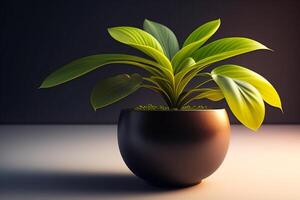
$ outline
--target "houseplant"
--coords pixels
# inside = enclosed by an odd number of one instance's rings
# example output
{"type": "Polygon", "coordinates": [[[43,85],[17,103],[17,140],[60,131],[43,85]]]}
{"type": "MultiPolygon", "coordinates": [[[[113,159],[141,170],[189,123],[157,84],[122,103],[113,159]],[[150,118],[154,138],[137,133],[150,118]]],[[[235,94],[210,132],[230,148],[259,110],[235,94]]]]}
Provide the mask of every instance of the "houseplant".
{"type": "Polygon", "coordinates": [[[48,88],[62,84],[108,64],[121,64],[132,65],[148,72],[148,77],[137,74],[122,74],[99,81],[92,90],[90,102],[95,110],[109,105],[125,97],[141,88],[149,89],[161,95],[167,106],[141,106],[135,109],[123,110],[119,118],[118,139],[120,150],[123,158],[128,167],[138,176],[156,185],[179,186],[184,186],[196,184],[216,170],[222,162],[225,156],[229,142],[230,128],[226,111],[222,109],[193,109],[189,104],[194,101],[206,98],[212,101],[218,101],[225,99],[231,111],[242,124],[253,130],[257,130],[262,124],[265,113],[264,101],[272,106],[282,109],[280,98],[273,86],[264,78],[258,74],[241,66],[230,64],[211,67],[211,65],[231,57],[257,50],[271,50],[262,44],[251,39],[240,37],[224,38],[205,44],[210,37],[217,31],[220,25],[219,19],[204,24],[192,32],[184,42],[181,49],[174,33],[164,25],[148,20],[144,20],[144,31],[138,28],[125,26],[109,28],[108,32],[117,41],[142,51],[147,57],[140,57],[124,54],[104,54],[87,56],[76,60],[66,65],[49,75],[41,84],[40,88],[48,88]],[[197,78],[199,84],[191,87],[189,83],[197,78]],[[215,87],[205,87],[208,82],[215,82],[215,87]]]}

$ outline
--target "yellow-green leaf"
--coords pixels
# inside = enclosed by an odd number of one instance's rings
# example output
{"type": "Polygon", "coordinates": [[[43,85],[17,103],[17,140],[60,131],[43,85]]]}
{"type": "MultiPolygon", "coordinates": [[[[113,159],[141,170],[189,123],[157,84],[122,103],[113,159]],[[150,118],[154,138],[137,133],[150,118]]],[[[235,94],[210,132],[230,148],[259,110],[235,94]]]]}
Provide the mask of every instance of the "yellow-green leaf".
{"type": "Polygon", "coordinates": [[[206,23],[202,25],[193,31],[188,37],[185,41],[183,45],[183,47],[184,47],[194,42],[196,42],[200,40],[202,41],[202,44],[206,42],[205,41],[209,39],[213,34],[217,31],[221,24],[221,20],[219,19],[218,19],[206,23]],[[204,37],[206,40],[202,40],[204,37]]]}
{"type": "Polygon", "coordinates": [[[129,27],[123,26],[121,27],[117,27],[109,28],[108,31],[111,36],[116,40],[122,43],[126,44],[135,48],[143,52],[154,59],[160,64],[167,69],[172,72],[173,70],[171,64],[169,60],[164,54],[164,52],[161,46],[157,40],[150,34],[145,31],[142,30],[134,27],[129,27]]]}
{"type": "Polygon", "coordinates": [[[159,74],[159,72],[156,68],[149,66],[157,64],[153,61],[152,61],[139,57],[130,55],[122,54],[101,54],[99,55],[93,55],[84,57],[73,61],[67,64],[50,74],[43,82],[39,88],[47,88],[56,86],[81,76],[98,68],[109,64],[120,63],[134,65],[142,68],[155,75],[159,74]]]}
{"type": "Polygon", "coordinates": [[[216,68],[212,71],[216,74],[226,76],[233,79],[247,82],[256,88],[260,93],[265,101],[272,106],[282,109],[281,101],[279,96],[276,90],[275,89],[265,78],[253,71],[237,65],[233,65],[231,64],[229,65],[223,65],[216,68]]]}
{"type": "Polygon", "coordinates": [[[234,56],[253,51],[262,49],[271,50],[262,44],[254,40],[248,38],[238,37],[231,37],[229,38],[223,38],[215,41],[204,46],[198,50],[194,52],[193,57],[194,58],[196,62],[204,59],[208,59],[208,58],[212,61],[209,63],[215,62],[229,58],[234,56]]]}
{"type": "Polygon", "coordinates": [[[212,77],[222,91],[226,100],[226,101],[230,108],[232,112],[240,122],[244,124],[247,127],[253,130],[257,130],[261,125],[264,119],[265,113],[265,108],[263,100],[258,90],[253,86],[246,82],[232,79],[228,77],[220,75],[215,72],[212,72],[212,77]]]}
{"type": "Polygon", "coordinates": [[[223,99],[224,97],[224,96],[221,90],[220,89],[204,88],[202,90],[201,88],[201,93],[195,96],[192,100],[197,100],[201,99],[206,98],[212,101],[219,101],[223,99]]]}
{"type": "Polygon", "coordinates": [[[137,74],[130,75],[126,74],[122,74],[116,76],[105,79],[100,80],[93,89],[92,91],[90,100],[92,105],[95,110],[109,105],[118,101],[124,98],[135,91],[140,88],[141,85],[143,80],[141,76],[137,74]]]}
{"type": "Polygon", "coordinates": [[[183,79],[187,83],[198,73],[190,73],[192,70],[200,72],[202,70],[210,64],[232,57],[249,52],[257,50],[264,49],[269,50],[267,47],[260,43],[251,39],[239,37],[233,37],[231,38],[225,38],[217,40],[202,47],[198,50],[194,52],[192,56],[196,62],[194,65],[184,68],[179,72],[175,76],[175,82],[181,82],[183,79]]]}
{"type": "Polygon", "coordinates": [[[175,73],[177,73],[184,68],[178,68],[181,64],[186,58],[190,56],[198,49],[216,32],[220,25],[220,21],[219,19],[204,24],[191,33],[191,34],[186,40],[183,46],[183,48],[176,53],[172,60],[172,63],[175,73]]]}

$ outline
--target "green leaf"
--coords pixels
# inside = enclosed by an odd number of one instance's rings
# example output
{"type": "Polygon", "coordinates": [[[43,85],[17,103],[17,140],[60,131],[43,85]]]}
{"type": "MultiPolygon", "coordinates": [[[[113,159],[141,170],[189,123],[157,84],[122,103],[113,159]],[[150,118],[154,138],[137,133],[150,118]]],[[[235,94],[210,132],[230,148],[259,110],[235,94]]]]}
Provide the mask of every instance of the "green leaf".
{"type": "Polygon", "coordinates": [[[265,101],[272,106],[280,108],[282,111],[281,101],[279,96],[277,92],[273,86],[263,77],[255,72],[240,66],[236,65],[223,65],[214,69],[213,72],[220,75],[226,76],[233,79],[247,82],[256,88],[260,93],[265,101]]]}
{"type": "Polygon", "coordinates": [[[159,71],[153,67],[148,65],[154,65],[157,63],[140,57],[123,54],[101,54],[99,55],[94,55],[81,58],[74,61],[60,68],[49,75],[43,82],[39,88],[47,88],[55,86],[66,82],[81,76],[85,74],[102,66],[110,64],[118,63],[134,65],[142,68],[153,74],[159,74],[159,71]]]}
{"type": "Polygon", "coordinates": [[[109,28],[108,31],[111,36],[116,40],[122,43],[126,44],[135,48],[143,52],[154,59],[160,64],[171,72],[173,71],[172,66],[169,60],[164,54],[164,52],[161,46],[157,40],[151,35],[145,31],[142,30],[134,27],[128,27],[122,26],[124,27],[117,27],[109,28]]]}
{"type": "Polygon", "coordinates": [[[187,58],[181,62],[182,63],[178,66],[177,70],[180,71],[181,69],[189,67],[195,64],[195,60],[191,57],[189,57],[187,58]]]}
{"type": "Polygon", "coordinates": [[[153,90],[153,86],[155,91],[156,90],[160,91],[159,92],[163,97],[169,106],[172,99],[172,88],[169,83],[168,80],[165,79],[160,77],[151,76],[150,78],[143,77],[143,79],[149,82],[154,85],[152,85],[144,84],[143,87],[153,90]]]}
{"type": "Polygon", "coordinates": [[[182,76],[175,76],[176,90],[176,94],[179,95],[183,92],[185,88],[188,84],[192,78],[193,76],[194,78],[197,74],[198,73],[196,69],[191,69],[191,71],[190,69],[186,75],[186,77],[182,76]],[[187,77],[191,77],[191,79],[190,79],[187,77]]]}
{"type": "Polygon", "coordinates": [[[215,72],[212,72],[212,77],[222,91],[227,102],[232,112],[237,118],[237,119],[247,127],[253,130],[257,130],[261,125],[264,119],[265,113],[265,109],[263,100],[258,90],[254,87],[248,83],[243,81],[232,79],[228,77],[220,75],[215,72]]]}
{"type": "Polygon", "coordinates": [[[143,88],[145,88],[151,90],[159,94],[165,101],[165,103],[169,106],[167,107],[171,107],[172,103],[171,104],[171,100],[168,94],[163,90],[162,89],[152,85],[148,85],[146,84],[141,86],[143,88]]]}
{"type": "Polygon", "coordinates": [[[183,45],[183,47],[184,47],[190,44],[199,41],[200,39],[203,45],[218,29],[220,27],[221,21],[222,20],[218,19],[216,20],[215,20],[208,22],[203,25],[199,27],[191,33],[185,41],[183,45]],[[207,40],[202,40],[204,38],[207,40]]]}
{"type": "Polygon", "coordinates": [[[193,54],[193,58],[197,62],[193,65],[183,69],[175,75],[175,82],[177,83],[183,81],[187,83],[194,78],[197,73],[190,73],[193,71],[199,72],[210,64],[229,58],[235,56],[249,52],[262,49],[270,50],[265,46],[258,42],[251,39],[238,37],[234,37],[230,38],[225,38],[217,40],[203,47],[202,47],[193,54]]]}
{"type": "Polygon", "coordinates": [[[179,67],[181,63],[185,59],[190,56],[198,49],[216,32],[220,25],[220,21],[219,19],[207,23],[203,25],[198,28],[193,32],[191,34],[187,39],[184,44],[182,49],[176,53],[172,60],[172,63],[175,73],[177,73],[181,70],[179,67]]]}
{"type": "Polygon", "coordinates": [[[145,19],[143,26],[144,30],[149,33],[156,38],[161,45],[166,56],[171,60],[172,58],[179,49],[179,46],[178,41],[174,33],[167,27],[161,24],[145,19]]]}
{"type": "Polygon", "coordinates": [[[101,80],[96,84],[92,91],[90,100],[94,110],[107,106],[116,102],[126,97],[140,88],[141,85],[143,80],[141,76],[137,74],[134,74],[130,76],[127,74],[122,74],[116,76],[101,80]]]}
{"type": "Polygon", "coordinates": [[[232,37],[230,38],[225,38],[217,40],[205,46],[194,52],[193,57],[194,58],[196,62],[202,60],[210,60],[209,64],[229,58],[235,56],[249,52],[262,49],[271,50],[262,44],[254,40],[246,38],[240,37],[232,37]]]}
{"type": "Polygon", "coordinates": [[[197,100],[201,99],[206,98],[212,101],[219,101],[223,99],[224,97],[224,96],[221,90],[219,89],[203,88],[198,90],[202,91],[201,93],[192,98],[192,100],[197,100]]]}

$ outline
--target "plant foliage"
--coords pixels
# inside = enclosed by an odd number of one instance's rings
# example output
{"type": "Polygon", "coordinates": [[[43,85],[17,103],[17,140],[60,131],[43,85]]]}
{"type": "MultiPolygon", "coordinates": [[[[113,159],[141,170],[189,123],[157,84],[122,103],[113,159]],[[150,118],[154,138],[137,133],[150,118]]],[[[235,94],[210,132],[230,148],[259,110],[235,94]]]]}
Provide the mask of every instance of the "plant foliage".
{"type": "MultiPolygon", "coordinates": [[[[273,86],[264,78],[260,75],[244,67],[231,64],[216,66],[209,72],[205,69],[209,66],[223,60],[242,54],[258,50],[271,50],[259,42],[248,38],[236,37],[222,38],[207,44],[207,40],[217,31],[221,23],[220,19],[211,21],[195,29],[187,38],[181,47],[174,33],[167,27],[161,24],[145,19],[143,26],[144,30],[134,27],[123,26],[110,28],[108,30],[109,34],[117,41],[141,51],[146,55],[145,57],[123,54],[103,54],[87,56],[76,60],[64,66],[50,74],[41,84],[40,88],[46,88],[53,87],[74,79],[103,66],[110,64],[122,64],[131,65],[142,69],[149,73],[146,77],[138,74],[122,74],[99,81],[91,92],[91,104],[95,110],[109,105],[127,96],[141,88],[145,88],[156,92],[162,96],[167,105],[165,106],[160,106],[161,110],[183,110],[189,108],[195,108],[188,105],[195,100],[207,99],[214,101],[219,101],[225,99],[232,112],[240,122],[250,129],[255,130],[259,128],[264,120],[265,112],[265,106],[264,101],[272,106],[282,109],[280,97],[273,86]],[[193,87],[189,87],[189,83],[195,79],[200,83],[193,87]],[[210,82],[215,82],[215,87],[209,87],[205,85],[210,82]]],[[[149,110],[149,106],[143,107],[139,106],[139,110],[149,110]]],[[[152,105],[150,111],[158,108],[152,105]]]]}

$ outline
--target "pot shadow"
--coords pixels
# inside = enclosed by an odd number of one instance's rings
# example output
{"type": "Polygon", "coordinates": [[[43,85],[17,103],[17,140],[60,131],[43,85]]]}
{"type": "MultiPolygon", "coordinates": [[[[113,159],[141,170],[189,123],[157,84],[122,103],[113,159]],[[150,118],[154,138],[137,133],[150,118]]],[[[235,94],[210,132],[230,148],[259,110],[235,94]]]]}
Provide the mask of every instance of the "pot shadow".
{"type": "Polygon", "coordinates": [[[29,192],[72,193],[92,193],[109,195],[126,194],[153,193],[171,191],[167,188],[159,188],[149,185],[142,180],[131,174],[102,173],[93,174],[85,173],[73,173],[51,172],[22,172],[17,172],[0,174],[0,191],[12,192],[23,191],[29,192]]]}

